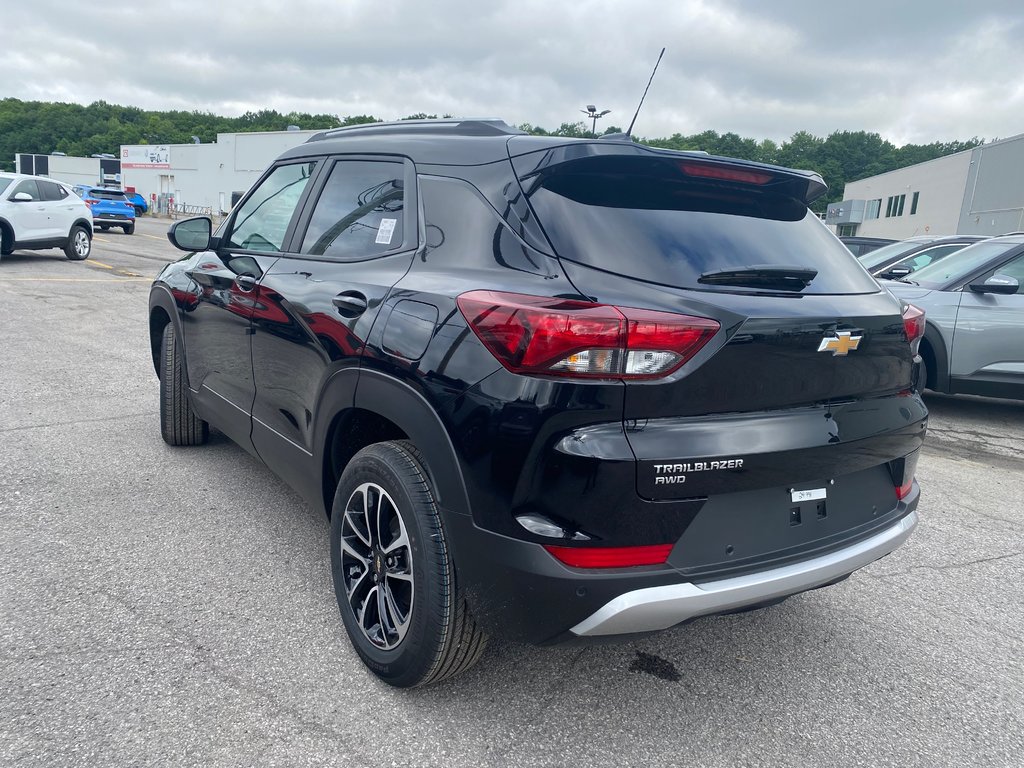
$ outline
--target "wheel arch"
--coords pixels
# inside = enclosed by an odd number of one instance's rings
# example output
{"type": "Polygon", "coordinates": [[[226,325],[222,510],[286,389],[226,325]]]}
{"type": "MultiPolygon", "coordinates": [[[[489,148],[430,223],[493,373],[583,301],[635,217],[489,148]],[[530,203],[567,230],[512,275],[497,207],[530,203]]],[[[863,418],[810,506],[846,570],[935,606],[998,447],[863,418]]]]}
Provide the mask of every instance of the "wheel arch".
{"type": "MultiPolygon", "coordinates": [[[[181,343],[183,359],[186,352],[180,326],[180,321],[173,296],[165,286],[156,284],[151,291],[149,303],[149,330],[151,354],[155,372],[160,375],[161,340],[164,329],[167,325],[173,323],[178,342],[181,343]]],[[[187,365],[185,365],[185,373],[187,381],[187,365]]]]}
{"type": "Polygon", "coordinates": [[[4,218],[0,218],[0,250],[4,250],[8,247],[13,248],[15,241],[15,235],[13,226],[4,218]]]}
{"type": "Polygon", "coordinates": [[[948,353],[944,339],[938,329],[930,323],[926,323],[926,330],[921,342],[920,353],[927,367],[928,381],[924,382],[925,386],[934,391],[949,392],[949,364],[948,353]]]}
{"type": "MultiPolygon", "coordinates": [[[[81,217],[78,217],[72,225],[72,229],[76,226],[82,226],[89,234],[91,238],[94,234],[94,230],[92,221],[81,217]]],[[[70,234],[70,228],[69,231],[70,234]]]]}
{"type": "Polygon", "coordinates": [[[331,414],[323,427],[322,452],[322,491],[324,508],[329,516],[337,484],[348,461],[365,446],[386,440],[407,439],[425,456],[429,457],[429,465],[423,466],[429,477],[439,505],[453,512],[470,515],[468,495],[455,449],[439,416],[424,396],[407,384],[391,376],[376,371],[363,369],[358,374],[357,384],[350,396],[345,391],[352,382],[339,383],[335,388],[336,392],[322,399],[322,404],[328,406],[324,412],[331,414]]]}

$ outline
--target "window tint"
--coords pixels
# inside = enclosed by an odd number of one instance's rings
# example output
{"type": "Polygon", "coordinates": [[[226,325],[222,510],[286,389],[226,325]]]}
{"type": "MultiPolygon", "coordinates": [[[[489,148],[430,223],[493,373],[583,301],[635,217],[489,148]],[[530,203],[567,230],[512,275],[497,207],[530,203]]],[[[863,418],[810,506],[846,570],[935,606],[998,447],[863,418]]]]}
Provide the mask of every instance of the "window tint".
{"type": "Polygon", "coordinates": [[[67,192],[59,185],[53,182],[45,181],[37,181],[38,186],[44,200],[53,201],[60,200],[67,196],[67,192]]]}
{"type": "Polygon", "coordinates": [[[0,178],[0,193],[2,193],[10,184],[12,180],[7,178],[0,178]]]}
{"type": "Polygon", "coordinates": [[[631,160],[618,157],[581,160],[562,164],[532,187],[529,200],[559,257],[651,282],[704,290],[737,290],[731,287],[716,288],[699,282],[702,274],[764,266],[810,268],[818,272],[803,294],[875,293],[879,286],[860,267],[853,256],[799,200],[752,185],[696,180],[681,173],[675,162],[631,160]]]}
{"type": "Polygon", "coordinates": [[[315,161],[279,166],[259,185],[237,211],[229,239],[229,246],[260,252],[280,252],[287,230],[298,203],[315,166],[315,161]]]}
{"type": "Polygon", "coordinates": [[[302,253],[342,260],[362,259],[401,248],[403,243],[404,165],[399,162],[357,161],[339,161],[334,166],[317,202],[303,240],[302,253]]]}
{"type": "Polygon", "coordinates": [[[16,185],[11,192],[10,196],[20,193],[27,193],[36,201],[41,200],[36,181],[34,180],[23,180],[16,185]]]}

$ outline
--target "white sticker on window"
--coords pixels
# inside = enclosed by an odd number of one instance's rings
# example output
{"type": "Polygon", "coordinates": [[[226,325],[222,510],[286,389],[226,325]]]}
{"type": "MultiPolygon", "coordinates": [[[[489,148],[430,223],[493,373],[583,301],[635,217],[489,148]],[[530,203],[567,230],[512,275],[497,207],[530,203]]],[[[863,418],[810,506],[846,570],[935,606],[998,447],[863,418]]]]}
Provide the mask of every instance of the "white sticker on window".
{"type": "Polygon", "coordinates": [[[392,240],[395,228],[397,223],[397,219],[389,218],[382,218],[378,230],[375,241],[376,244],[383,244],[390,245],[392,240]]]}

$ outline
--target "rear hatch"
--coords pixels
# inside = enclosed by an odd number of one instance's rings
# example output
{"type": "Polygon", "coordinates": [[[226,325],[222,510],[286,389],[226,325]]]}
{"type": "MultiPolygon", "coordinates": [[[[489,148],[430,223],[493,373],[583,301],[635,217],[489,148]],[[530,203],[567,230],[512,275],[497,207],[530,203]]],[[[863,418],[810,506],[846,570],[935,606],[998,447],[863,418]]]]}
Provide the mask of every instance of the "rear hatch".
{"type": "Polygon", "coordinates": [[[896,479],[887,464],[919,448],[926,413],[918,398],[910,395],[914,359],[899,301],[883,290],[806,206],[826,188],[815,174],[699,155],[589,144],[513,157],[514,166],[538,220],[575,287],[591,301],[713,318],[722,328],[698,353],[667,377],[626,382],[624,422],[637,462],[637,492],[646,499],[703,501],[705,508],[691,527],[704,540],[716,538],[741,560],[736,529],[760,530],[764,515],[778,517],[779,540],[762,532],[741,545],[751,557],[828,540],[879,521],[897,507],[896,479]],[[813,490],[802,513],[799,490],[813,490]],[[820,521],[795,531],[809,516],[820,521]],[[828,497],[833,513],[819,507],[828,497]]]}

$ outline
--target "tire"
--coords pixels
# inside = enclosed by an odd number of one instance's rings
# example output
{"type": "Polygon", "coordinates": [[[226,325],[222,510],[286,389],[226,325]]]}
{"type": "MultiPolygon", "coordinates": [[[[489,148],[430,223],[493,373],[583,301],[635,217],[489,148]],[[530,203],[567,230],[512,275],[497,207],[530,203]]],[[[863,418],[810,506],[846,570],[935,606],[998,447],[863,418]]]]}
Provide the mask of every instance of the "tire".
{"type": "Polygon", "coordinates": [[[88,258],[91,252],[91,235],[88,230],[80,225],[74,225],[71,229],[69,235],[68,240],[64,248],[65,255],[70,260],[84,260],[88,258]]]}
{"type": "Polygon", "coordinates": [[[928,385],[928,375],[929,373],[926,358],[922,355],[919,372],[918,385],[918,391],[922,393],[924,392],[928,385]]]}
{"type": "Polygon", "coordinates": [[[341,615],[353,646],[366,666],[383,681],[395,687],[413,687],[434,683],[463,672],[479,660],[488,638],[477,626],[460,589],[445,532],[422,455],[407,441],[393,441],[374,444],[359,451],[347,466],[336,491],[332,508],[331,547],[332,576],[341,615]],[[381,523],[387,523],[388,543],[382,543],[381,523]]]}
{"type": "Polygon", "coordinates": [[[174,446],[190,446],[203,444],[208,441],[209,431],[208,424],[195,414],[188,398],[187,387],[185,380],[184,361],[177,344],[176,337],[172,323],[168,323],[164,328],[161,343],[160,398],[160,416],[162,437],[167,444],[174,446]]]}
{"type": "Polygon", "coordinates": [[[123,230],[126,235],[130,235],[134,234],[135,228],[134,222],[124,226],[123,230]]]}

